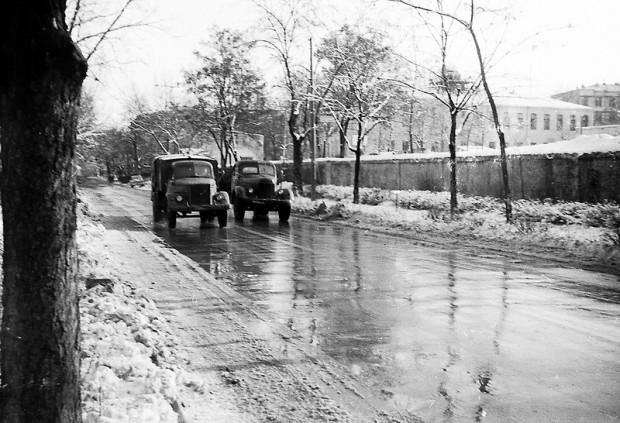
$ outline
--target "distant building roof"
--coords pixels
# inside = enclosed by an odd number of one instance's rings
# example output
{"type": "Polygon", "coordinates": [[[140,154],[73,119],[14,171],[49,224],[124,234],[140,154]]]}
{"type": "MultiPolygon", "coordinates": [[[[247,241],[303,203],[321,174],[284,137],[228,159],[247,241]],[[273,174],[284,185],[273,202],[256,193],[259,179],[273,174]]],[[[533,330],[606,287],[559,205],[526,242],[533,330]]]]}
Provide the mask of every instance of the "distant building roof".
{"type": "Polygon", "coordinates": [[[605,91],[609,93],[620,93],[620,83],[608,84],[604,83],[602,84],[597,84],[589,86],[584,86],[576,88],[576,89],[560,93],[554,95],[554,97],[564,94],[576,92],[584,93],[586,92],[590,92],[590,94],[597,92],[605,91]]]}
{"type": "Polygon", "coordinates": [[[598,91],[620,92],[620,85],[619,83],[611,84],[607,84],[603,83],[605,84],[598,84],[587,87],[584,88],[586,89],[590,89],[598,91]]]}
{"type": "Polygon", "coordinates": [[[581,110],[586,111],[592,110],[592,108],[551,98],[541,97],[531,97],[509,96],[496,96],[494,98],[497,105],[507,107],[529,107],[536,108],[559,109],[581,110]]]}

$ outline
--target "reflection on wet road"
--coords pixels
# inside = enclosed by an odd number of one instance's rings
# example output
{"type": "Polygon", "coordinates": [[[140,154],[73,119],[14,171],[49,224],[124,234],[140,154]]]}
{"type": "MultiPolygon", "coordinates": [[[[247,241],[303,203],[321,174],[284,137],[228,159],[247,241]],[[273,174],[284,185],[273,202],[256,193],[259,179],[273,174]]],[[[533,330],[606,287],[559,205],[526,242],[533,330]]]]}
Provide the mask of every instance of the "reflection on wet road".
{"type": "Polygon", "coordinates": [[[163,225],[154,225],[154,231],[171,245],[271,313],[300,334],[310,350],[316,348],[335,358],[382,397],[430,422],[599,422],[620,420],[620,331],[619,280],[615,276],[555,267],[539,262],[526,263],[499,256],[481,255],[457,249],[449,251],[415,244],[409,240],[321,223],[294,219],[284,226],[272,215],[271,220],[234,222],[224,229],[211,226],[200,229],[196,220],[181,221],[176,230],[170,231],[163,225]]]}

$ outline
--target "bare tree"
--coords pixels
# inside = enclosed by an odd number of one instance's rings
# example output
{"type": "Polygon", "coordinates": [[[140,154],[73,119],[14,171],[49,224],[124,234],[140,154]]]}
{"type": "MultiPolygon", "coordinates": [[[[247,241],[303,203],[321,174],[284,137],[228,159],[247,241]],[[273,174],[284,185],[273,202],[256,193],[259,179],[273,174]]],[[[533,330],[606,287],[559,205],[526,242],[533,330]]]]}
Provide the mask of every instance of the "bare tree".
{"type": "Polygon", "coordinates": [[[263,91],[264,85],[257,73],[252,69],[249,56],[250,50],[250,44],[246,42],[240,32],[225,30],[218,30],[207,45],[209,51],[205,54],[196,51],[196,55],[200,62],[199,69],[185,73],[187,89],[196,96],[201,110],[211,117],[219,131],[220,139],[218,144],[221,154],[221,166],[225,167],[237,160],[237,151],[235,135],[237,122],[240,115],[249,114],[250,109],[264,109],[265,101],[263,91]]]}
{"type": "MultiPolygon", "coordinates": [[[[450,118],[449,142],[448,146],[450,156],[449,160],[450,174],[450,205],[451,215],[454,216],[458,207],[456,141],[459,126],[464,127],[470,115],[475,112],[476,107],[470,107],[482,81],[480,77],[470,81],[463,78],[459,72],[447,67],[452,21],[447,21],[445,16],[438,14],[439,23],[436,27],[426,20],[423,21],[433,36],[439,50],[439,69],[435,70],[420,64],[414,64],[418,69],[422,68],[425,74],[430,74],[429,83],[415,86],[405,81],[401,82],[412,89],[423,93],[433,98],[447,108],[450,118]],[[459,123],[459,116],[462,112],[466,112],[465,117],[459,123]]],[[[443,12],[443,0],[437,0],[437,10],[443,12]]]]}
{"type": "Polygon", "coordinates": [[[361,167],[361,157],[366,137],[375,127],[388,123],[393,111],[393,99],[398,93],[393,82],[384,77],[393,71],[391,57],[391,49],[385,46],[382,34],[364,31],[364,35],[345,25],[340,30],[326,38],[321,48],[320,56],[331,63],[328,71],[335,76],[334,89],[324,98],[325,107],[332,115],[339,129],[341,139],[355,155],[355,161],[353,199],[354,203],[359,203],[359,183],[361,167]],[[350,122],[356,123],[356,142],[351,142],[348,132],[350,122]]]}
{"type": "Polygon", "coordinates": [[[283,85],[289,96],[288,130],[292,139],[293,149],[293,188],[296,193],[303,193],[302,173],[303,155],[302,147],[313,127],[312,112],[307,94],[309,90],[307,73],[300,65],[296,56],[299,52],[298,45],[300,36],[299,32],[308,19],[307,12],[310,2],[302,0],[280,0],[271,3],[265,0],[256,0],[256,4],[262,12],[265,37],[255,41],[270,49],[282,68],[283,85]]]}
{"type": "Polygon", "coordinates": [[[1,188],[4,238],[3,265],[3,310],[1,334],[2,354],[0,360],[0,414],[3,422],[81,422],[79,376],[79,320],[77,271],[75,178],[72,160],[75,152],[77,112],[82,82],[86,75],[86,60],[72,41],[65,20],[65,0],[38,2],[7,0],[3,5],[4,22],[0,27],[0,129],[2,169],[1,188]]]}
{"type": "Polygon", "coordinates": [[[494,98],[489,86],[487,76],[488,61],[483,57],[478,35],[478,31],[475,20],[481,9],[476,8],[474,0],[467,6],[467,14],[464,18],[452,13],[448,13],[438,9],[433,9],[415,4],[407,0],[388,0],[390,1],[405,5],[421,12],[434,14],[450,20],[461,26],[469,35],[473,43],[480,74],[481,81],[492,113],[493,123],[499,139],[502,176],[504,189],[505,211],[505,215],[508,222],[512,221],[512,197],[509,184],[509,179],[505,147],[506,149],[505,137],[500,124],[497,109],[494,98]]]}

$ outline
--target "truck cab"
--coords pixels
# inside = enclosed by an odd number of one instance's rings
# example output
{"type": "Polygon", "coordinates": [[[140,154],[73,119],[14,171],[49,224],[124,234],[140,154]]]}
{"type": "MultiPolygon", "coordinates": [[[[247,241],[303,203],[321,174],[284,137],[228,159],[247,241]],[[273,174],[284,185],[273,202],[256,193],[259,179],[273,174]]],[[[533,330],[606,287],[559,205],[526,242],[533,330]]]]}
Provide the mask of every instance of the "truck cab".
{"type": "Polygon", "coordinates": [[[168,219],[168,227],[172,229],[176,227],[177,218],[194,217],[199,217],[201,222],[212,221],[216,216],[220,227],[225,227],[227,223],[227,215],[230,205],[228,193],[218,191],[216,180],[218,173],[218,164],[216,160],[208,157],[177,154],[159,156],[154,159],[152,168],[151,195],[154,222],[160,222],[165,215],[168,219]]]}

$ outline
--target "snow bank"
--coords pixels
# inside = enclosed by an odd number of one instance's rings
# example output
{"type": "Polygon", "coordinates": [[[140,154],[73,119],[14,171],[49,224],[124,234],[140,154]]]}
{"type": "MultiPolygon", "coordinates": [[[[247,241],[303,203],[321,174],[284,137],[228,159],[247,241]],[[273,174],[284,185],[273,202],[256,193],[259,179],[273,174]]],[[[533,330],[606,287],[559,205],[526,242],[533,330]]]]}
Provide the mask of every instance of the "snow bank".
{"type": "Polygon", "coordinates": [[[451,239],[456,238],[495,243],[519,249],[524,247],[560,249],[578,257],[616,263],[620,261],[620,233],[617,225],[620,220],[620,206],[614,203],[593,205],[578,203],[546,203],[522,200],[513,203],[514,222],[508,224],[505,220],[503,202],[492,198],[459,196],[459,214],[452,218],[449,209],[449,193],[436,193],[420,191],[386,191],[364,188],[360,190],[360,198],[368,197],[373,205],[361,204],[352,204],[352,187],[318,186],[317,193],[323,198],[314,202],[304,197],[296,197],[293,203],[293,211],[321,220],[339,220],[371,230],[394,231],[401,234],[408,233],[420,238],[437,239],[451,239]]]}
{"type": "Polygon", "coordinates": [[[583,154],[601,152],[616,152],[620,151],[620,136],[614,136],[603,134],[598,134],[594,135],[583,135],[571,140],[561,141],[552,143],[529,146],[513,147],[506,148],[508,154],[549,154],[558,153],[583,154]]]}
{"type": "Polygon", "coordinates": [[[82,291],[80,300],[82,343],[82,362],[81,369],[83,422],[90,423],[125,422],[130,423],[176,423],[180,421],[179,388],[185,386],[199,392],[204,384],[183,370],[179,364],[186,358],[179,356],[178,342],[152,301],[139,295],[122,281],[115,280],[109,270],[115,267],[100,240],[104,228],[86,219],[80,219],[78,234],[81,280],[94,283],[94,287],[82,291]]]}

